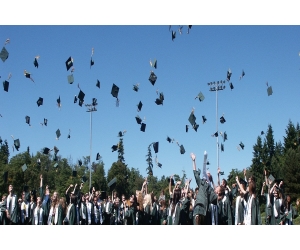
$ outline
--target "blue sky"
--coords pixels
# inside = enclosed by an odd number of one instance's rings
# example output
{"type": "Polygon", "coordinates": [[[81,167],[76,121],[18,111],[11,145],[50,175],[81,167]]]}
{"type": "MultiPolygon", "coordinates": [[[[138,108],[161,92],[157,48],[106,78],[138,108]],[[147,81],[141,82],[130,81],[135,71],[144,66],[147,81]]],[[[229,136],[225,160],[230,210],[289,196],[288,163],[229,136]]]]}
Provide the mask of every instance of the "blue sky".
{"type": "Polygon", "coordinates": [[[128,130],[124,136],[125,160],[129,167],[139,168],[141,174],[146,175],[146,160],[147,148],[150,143],[159,141],[159,150],[157,157],[163,168],[154,167],[154,175],[159,177],[163,175],[181,174],[183,169],[192,178],[190,152],[197,154],[198,166],[202,170],[203,152],[207,151],[211,171],[215,176],[217,165],[216,138],[211,136],[216,130],[216,93],[209,91],[208,82],[226,79],[227,70],[231,68],[234,90],[230,89],[227,81],[225,90],[218,92],[218,121],[224,112],[226,123],[218,125],[220,131],[228,133],[228,140],[224,143],[225,151],[220,153],[220,167],[227,175],[232,168],[242,169],[250,166],[254,144],[261,131],[266,131],[269,123],[273,127],[275,141],[282,141],[289,118],[295,123],[299,122],[296,101],[299,96],[298,84],[300,71],[299,44],[299,26],[223,26],[193,25],[189,35],[185,25],[181,36],[178,31],[179,25],[174,25],[170,28],[176,31],[176,39],[172,41],[168,25],[111,26],[107,25],[81,26],[21,26],[10,25],[1,27],[1,40],[3,44],[8,37],[11,42],[5,46],[9,53],[9,57],[4,63],[0,60],[1,68],[0,73],[2,82],[12,73],[8,92],[1,91],[0,112],[2,116],[0,121],[1,137],[9,141],[11,157],[18,153],[11,148],[13,142],[11,135],[20,139],[21,145],[20,152],[25,151],[28,145],[34,154],[43,148],[57,146],[62,157],[67,158],[71,157],[74,165],[81,157],[90,155],[90,114],[86,112],[86,108],[73,103],[74,96],[79,94],[78,83],[85,94],[85,103],[91,103],[93,97],[98,99],[97,112],[93,112],[92,161],[99,152],[105,165],[106,172],[117,157],[117,152],[111,153],[111,146],[118,142],[118,131],[128,130]],[[197,133],[190,128],[187,134],[185,130],[192,108],[195,108],[196,122],[200,125],[197,133]],[[74,82],[71,86],[66,79],[70,72],[66,70],[65,62],[71,56],[74,60],[74,82]],[[120,106],[116,107],[114,97],[110,94],[113,82],[119,87],[120,106]],[[142,133],[134,117],[138,114],[142,118],[146,117],[146,132],[142,133]],[[154,101],[157,97],[156,90],[164,93],[165,99],[163,106],[157,106],[154,101]],[[167,143],[167,136],[173,138],[185,147],[186,153],[182,155],[176,143],[167,143]],[[153,87],[148,79],[152,69],[158,77],[153,87]],[[149,60],[157,58],[157,69],[150,68],[149,60]],[[40,55],[39,68],[34,67],[33,62],[36,55],[40,55]],[[23,75],[24,69],[31,73],[34,83],[23,75]],[[205,97],[203,103],[195,98],[201,90],[205,97]],[[95,48],[93,58],[95,63],[90,69],[91,48],[95,48]],[[40,96],[44,98],[44,104],[38,108],[36,102],[40,96]],[[273,95],[268,96],[266,82],[273,88],[273,95]],[[31,128],[25,122],[25,115],[31,116],[31,128]],[[56,104],[56,99],[60,96],[62,106],[60,111],[56,104]],[[237,146],[242,141],[245,146],[244,150],[238,151],[237,146]],[[39,125],[45,117],[48,121],[48,127],[39,125]],[[143,104],[141,112],[137,112],[137,105],[141,100],[143,104]],[[62,136],[57,141],[55,132],[59,128],[62,136]],[[138,92],[132,91],[135,83],[140,83],[138,92]],[[101,89],[96,88],[97,78],[101,83],[101,89]],[[207,122],[202,124],[202,115],[206,116],[207,122]],[[246,75],[239,80],[243,69],[246,75]],[[66,139],[71,129],[71,139],[66,139]]]}

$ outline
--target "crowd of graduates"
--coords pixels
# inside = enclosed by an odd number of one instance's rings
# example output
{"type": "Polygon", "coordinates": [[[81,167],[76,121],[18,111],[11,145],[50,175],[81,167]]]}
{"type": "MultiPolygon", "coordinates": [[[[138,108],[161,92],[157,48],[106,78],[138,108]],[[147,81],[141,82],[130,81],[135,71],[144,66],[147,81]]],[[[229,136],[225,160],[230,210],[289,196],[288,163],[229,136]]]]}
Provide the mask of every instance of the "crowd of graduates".
{"type": "Polygon", "coordinates": [[[81,193],[83,183],[68,186],[64,197],[60,197],[56,191],[51,194],[47,184],[44,189],[43,178],[40,174],[40,187],[38,191],[23,190],[20,199],[15,193],[12,185],[8,185],[8,194],[3,194],[0,206],[0,225],[259,225],[263,224],[270,225],[293,225],[293,220],[298,216],[300,205],[298,199],[294,208],[291,203],[291,197],[284,193],[284,185],[282,180],[278,181],[270,179],[267,171],[264,171],[265,179],[260,195],[265,197],[266,209],[265,223],[262,223],[262,219],[259,201],[256,188],[256,179],[252,176],[247,176],[244,170],[244,179],[236,178],[236,182],[230,188],[225,179],[220,180],[220,171],[218,171],[218,185],[214,183],[212,176],[204,164],[202,173],[196,166],[196,157],[192,152],[191,156],[194,176],[197,186],[194,191],[190,187],[191,179],[187,180],[183,188],[179,180],[175,183],[171,175],[169,182],[169,189],[170,199],[167,201],[163,190],[158,196],[149,190],[146,178],[141,189],[129,197],[112,192],[112,197],[105,192],[97,191],[92,187],[88,193],[81,193]]]}

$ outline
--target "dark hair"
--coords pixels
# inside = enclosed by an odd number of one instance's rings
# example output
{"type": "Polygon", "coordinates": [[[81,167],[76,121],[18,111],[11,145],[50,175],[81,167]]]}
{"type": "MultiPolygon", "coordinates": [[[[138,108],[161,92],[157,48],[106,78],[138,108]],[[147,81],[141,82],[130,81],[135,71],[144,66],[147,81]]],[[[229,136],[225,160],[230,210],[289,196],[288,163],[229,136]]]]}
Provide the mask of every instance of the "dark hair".
{"type": "Polygon", "coordinates": [[[253,178],[252,180],[249,184],[249,193],[251,194],[255,194],[256,192],[256,184],[253,178]]]}
{"type": "Polygon", "coordinates": [[[227,185],[227,180],[223,178],[222,181],[226,182],[225,183],[225,188],[227,185]]]}
{"type": "Polygon", "coordinates": [[[77,196],[73,194],[71,194],[71,204],[77,205],[76,204],[77,200],[77,196]]]}
{"type": "Polygon", "coordinates": [[[177,203],[181,198],[181,188],[176,189],[178,190],[174,190],[173,199],[173,204],[176,205],[177,203]]]}
{"type": "Polygon", "coordinates": [[[225,187],[221,185],[220,187],[219,185],[220,191],[220,193],[223,197],[225,194],[225,187]]]}

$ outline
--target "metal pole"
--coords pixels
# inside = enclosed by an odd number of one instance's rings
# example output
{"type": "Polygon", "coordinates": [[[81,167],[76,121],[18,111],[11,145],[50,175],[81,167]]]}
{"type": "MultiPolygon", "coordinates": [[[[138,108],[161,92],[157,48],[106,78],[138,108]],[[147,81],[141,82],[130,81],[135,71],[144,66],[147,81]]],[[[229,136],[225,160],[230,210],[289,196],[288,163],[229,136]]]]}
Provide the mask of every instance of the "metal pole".
{"type": "Polygon", "coordinates": [[[90,174],[89,187],[90,190],[91,186],[91,174],[92,162],[91,158],[92,160],[92,112],[90,112],[90,174]]]}
{"type": "MultiPolygon", "coordinates": [[[[219,134],[218,129],[218,90],[219,86],[217,83],[216,94],[216,125],[217,133],[219,134]]],[[[217,139],[217,170],[219,167],[219,143],[218,141],[219,135],[216,137],[217,139]]]]}

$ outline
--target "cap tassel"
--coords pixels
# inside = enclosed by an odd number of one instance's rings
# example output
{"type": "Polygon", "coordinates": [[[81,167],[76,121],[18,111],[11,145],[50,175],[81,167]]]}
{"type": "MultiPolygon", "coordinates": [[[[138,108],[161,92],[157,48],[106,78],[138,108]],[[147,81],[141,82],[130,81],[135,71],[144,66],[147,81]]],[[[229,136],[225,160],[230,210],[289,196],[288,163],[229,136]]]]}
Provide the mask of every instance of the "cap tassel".
{"type": "Polygon", "coordinates": [[[4,44],[4,46],[9,43],[10,43],[10,39],[9,38],[7,39],[6,40],[4,44]]]}
{"type": "Polygon", "coordinates": [[[116,107],[119,107],[119,103],[120,101],[117,97],[116,103],[116,107]]]}

